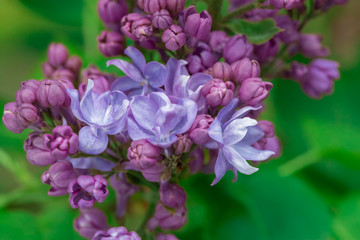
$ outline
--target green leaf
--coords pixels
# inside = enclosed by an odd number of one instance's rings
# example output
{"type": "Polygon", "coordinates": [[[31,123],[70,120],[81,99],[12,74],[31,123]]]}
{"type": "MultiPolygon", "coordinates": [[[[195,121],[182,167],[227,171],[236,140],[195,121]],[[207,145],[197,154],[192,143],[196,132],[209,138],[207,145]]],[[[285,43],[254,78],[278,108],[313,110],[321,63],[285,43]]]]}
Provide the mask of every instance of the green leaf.
{"type": "Polygon", "coordinates": [[[267,19],[255,22],[243,20],[244,19],[235,19],[237,20],[232,20],[229,26],[235,33],[244,34],[247,36],[249,41],[254,44],[262,44],[266,42],[272,38],[278,33],[282,31],[282,29],[276,26],[275,21],[272,19],[267,19]]]}

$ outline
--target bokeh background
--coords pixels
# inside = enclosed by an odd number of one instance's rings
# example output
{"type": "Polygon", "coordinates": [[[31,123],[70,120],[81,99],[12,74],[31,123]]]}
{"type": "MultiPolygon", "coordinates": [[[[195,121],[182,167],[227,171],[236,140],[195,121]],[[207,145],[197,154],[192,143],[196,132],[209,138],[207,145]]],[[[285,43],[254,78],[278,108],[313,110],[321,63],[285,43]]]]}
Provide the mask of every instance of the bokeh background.
{"type": "MultiPolygon", "coordinates": [[[[275,79],[273,89],[267,102],[267,109],[261,118],[273,121],[283,146],[283,157],[260,165],[260,171],[250,176],[240,176],[236,183],[231,183],[232,177],[230,173],[216,186],[210,187],[213,176],[197,175],[181,182],[188,194],[188,222],[182,230],[175,232],[180,239],[212,240],[217,239],[293,240],[316,239],[331,239],[352,240],[360,239],[360,50],[360,26],[359,22],[360,0],[350,0],[346,6],[334,8],[308,25],[305,31],[324,34],[324,42],[332,51],[330,58],[341,62],[341,80],[336,82],[334,94],[321,100],[312,100],[303,94],[298,84],[288,80],[275,79]]],[[[104,71],[106,59],[101,56],[96,47],[96,37],[102,27],[97,17],[95,0],[64,0],[60,1],[38,0],[0,0],[0,106],[2,110],[5,103],[14,100],[16,91],[22,81],[32,78],[41,79],[41,64],[46,58],[47,45],[52,41],[63,42],[72,53],[82,57],[86,67],[90,63],[95,63],[104,71]]],[[[31,166],[27,161],[22,146],[27,134],[12,134],[0,123],[0,240],[17,239],[83,239],[73,230],[72,222],[79,212],[70,208],[67,197],[47,197],[48,186],[41,184],[40,174],[47,169],[31,166]]],[[[140,212],[136,205],[129,209],[132,213],[140,212]]],[[[111,215],[111,203],[104,206],[111,215]]],[[[136,217],[128,224],[136,226],[136,217]]],[[[110,224],[117,225],[110,217],[110,224]]]]}

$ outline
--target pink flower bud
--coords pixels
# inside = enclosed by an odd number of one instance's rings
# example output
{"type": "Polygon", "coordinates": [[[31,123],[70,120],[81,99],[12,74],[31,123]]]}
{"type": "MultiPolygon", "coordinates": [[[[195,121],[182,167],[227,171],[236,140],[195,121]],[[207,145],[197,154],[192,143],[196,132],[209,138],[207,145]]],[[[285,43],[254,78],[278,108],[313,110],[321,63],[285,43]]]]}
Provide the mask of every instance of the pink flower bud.
{"type": "Polygon", "coordinates": [[[176,25],[172,25],[170,28],[165,31],[164,32],[162,36],[162,40],[165,44],[165,46],[167,49],[175,51],[185,45],[186,41],[186,36],[183,32],[181,27],[176,25]]]}
{"type": "Polygon", "coordinates": [[[37,98],[36,97],[36,93],[38,88],[40,84],[40,82],[36,80],[30,79],[30,80],[22,82],[21,84],[21,88],[17,91],[16,96],[16,100],[17,104],[28,103],[32,104],[36,102],[37,98]]]}
{"type": "Polygon", "coordinates": [[[54,67],[58,67],[59,66],[64,65],[68,58],[68,51],[64,45],[59,43],[60,44],[55,43],[51,43],[48,50],[48,60],[50,64],[54,67]]]}
{"type": "Polygon", "coordinates": [[[210,138],[208,134],[208,129],[210,125],[213,121],[213,119],[210,115],[206,114],[201,114],[196,117],[192,126],[189,131],[189,136],[190,138],[195,144],[202,145],[206,143],[210,140],[210,138]]]}
{"type": "Polygon", "coordinates": [[[214,79],[205,84],[201,91],[201,93],[206,99],[207,104],[212,107],[220,106],[224,106],[228,104],[233,99],[233,95],[234,85],[233,83],[229,81],[225,82],[220,79],[214,79]]]}
{"type": "Polygon", "coordinates": [[[230,65],[224,62],[217,62],[212,68],[212,76],[215,78],[221,79],[224,81],[231,81],[233,78],[233,74],[232,69],[230,65]]]}
{"type": "Polygon", "coordinates": [[[243,104],[254,106],[259,104],[265,100],[269,93],[269,90],[271,90],[273,85],[269,82],[265,82],[260,78],[249,78],[242,82],[239,92],[239,98],[243,104]]]}
{"type": "Polygon", "coordinates": [[[249,58],[244,58],[244,59],[237,61],[230,65],[233,71],[234,77],[237,83],[240,84],[245,80],[249,78],[256,78],[260,77],[260,65],[257,61],[248,59],[249,58]]]}

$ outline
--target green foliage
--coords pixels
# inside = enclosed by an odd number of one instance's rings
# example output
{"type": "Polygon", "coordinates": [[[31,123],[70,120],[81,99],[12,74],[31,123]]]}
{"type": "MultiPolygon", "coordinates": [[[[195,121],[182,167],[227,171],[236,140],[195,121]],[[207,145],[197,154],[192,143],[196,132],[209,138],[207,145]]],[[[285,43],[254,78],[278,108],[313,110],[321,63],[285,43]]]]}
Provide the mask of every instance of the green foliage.
{"type": "Polygon", "coordinates": [[[232,29],[234,33],[245,34],[248,38],[249,42],[256,44],[262,44],[266,42],[272,38],[278,33],[282,31],[280,28],[275,25],[275,21],[272,19],[267,19],[255,22],[245,20],[241,19],[233,19],[229,24],[230,29],[232,29]]]}

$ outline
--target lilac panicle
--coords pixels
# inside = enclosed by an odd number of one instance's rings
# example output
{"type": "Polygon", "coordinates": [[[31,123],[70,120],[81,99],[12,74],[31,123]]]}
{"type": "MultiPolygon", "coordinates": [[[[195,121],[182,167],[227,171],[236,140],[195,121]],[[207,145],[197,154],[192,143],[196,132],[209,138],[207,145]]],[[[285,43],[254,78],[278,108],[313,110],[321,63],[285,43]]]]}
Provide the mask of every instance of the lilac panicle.
{"type": "Polygon", "coordinates": [[[244,58],[244,59],[237,61],[230,65],[233,71],[235,81],[239,84],[240,84],[245,80],[249,78],[256,78],[260,77],[260,64],[255,60],[251,60],[247,58],[244,58]]]}
{"type": "Polygon", "coordinates": [[[236,176],[238,171],[248,175],[257,171],[258,169],[249,165],[246,160],[261,161],[268,159],[268,158],[275,153],[271,151],[261,151],[256,149],[251,146],[264,136],[264,132],[257,126],[257,121],[253,119],[244,116],[251,110],[256,110],[252,107],[245,107],[237,111],[235,110],[239,105],[239,100],[234,98],[231,103],[222,109],[220,111],[215,119],[209,127],[209,135],[212,140],[205,145],[207,148],[214,149],[219,149],[218,155],[215,166],[215,173],[216,177],[211,185],[213,185],[220,181],[225,174],[227,170],[232,170],[236,176]]]}
{"type": "Polygon", "coordinates": [[[52,165],[49,169],[49,170],[44,172],[41,177],[42,182],[46,184],[51,185],[51,188],[48,193],[49,196],[59,196],[68,194],[67,190],[69,185],[76,177],[76,173],[71,163],[67,161],[59,161],[52,165]]]}
{"type": "Polygon", "coordinates": [[[68,187],[68,192],[70,195],[70,203],[72,208],[89,208],[94,205],[95,201],[99,202],[103,202],[107,196],[108,196],[109,192],[107,188],[107,181],[103,177],[99,175],[95,175],[94,177],[87,175],[82,175],[75,179],[71,182],[68,187]]]}
{"type": "Polygon", "coordinates": [[[41,133],[37,132],[33,132],[31,133],[30,133],[24,144],[24,149],[26,152],[26,157],[32,164],[40,166],[44,166],[49,165],[55,163],[58,159],[51,155],[51,153],[48,149],[44,143],[43,136],[41,133]]]}
{"type": "Polygon", "coordinates": [[[105,215],[101,210],[94,208],[90,208],[88,209],[80,209],[80,216],[74,220],[74,224],[73,224],[76,231],[83,237],[89,239],[91,239],[96,232],[99,231],[106,231],[109,227],[107,223],[107,219],[105,215]]]}
{"type": "Polygon", "coordinates": [[[108,231],[101,230],[96,232],[92,238],[92,240],[123,240],[121,239],[128,240],[141,240],[141,239],[137,233],[133,231],[130,231],[130,232],[124,227],[114,227],[107,230],[108,231]]]}
{"type": "Polygon", "coordinates": [[[17,104],[28,103],[32,104],[36,102],[37,100],[36,93],[39,87],[40,83],[40,82],[36,80],[30,79],[30,80],[22,82],[21,85],[20,89],[17,91],[16,96],[16,100],[17,104]]]}
{"type": "Polygon", "coordinates": [[[154,230],[158,227],[160,227],[165,230],[175,230],[180,228],[185,224],[187,220],[186,215],[187,210],[185,206],[182,206],[174,209],[174,212],[169,212],[169,210],[164,207],[161,203],[158,203],[156,207],[155,213],[153,217],[149,220],[147,225],[150,230],[154,230]]]}
{"type": "Polygon", "coordinates": [[[172,208],[176,208],[180,207],[184,205],[186,201],[186,194],[183,188],[182,188],[178,185],[174,183],[170,183],[166,181],[160,184],[159,195],[160,193],[160,201],[165,205],[168,207],[172,208]]]}
{"type": "Polygon", "coordinates": [[[52,135],[48,134],[44,134],[44,144],[52,154],[50,155],[58,160],[63,160],[70,154],[75,154],[78,150],[79,140],[77,135],[73,133],[71,127],[67,126],[58,126],[53,129],[52,135]]]}
{"type": "Polygon", "coordinates": [[[176,103],[172,103],[168,97],[163,93],[158,92],[154,93],[150,93],[149,96],[135,96],[130,105],[131,110],[131,114],[128,119],[128,132],[131,139],[136,140],[145,139],[154,145],[164,148],[167,148],[177,141],[177,135],[184,133],[190,128],[197,114],[197,106],[195,102],[186,98],[180,98],[176,103]]]}
{"type": "Polygon", "coordinates": [[[242,103],[248,105],[252,106],[256,106],[265,100],[265,98],[269,95],[269,91],[271,90],[273,86],[272,83],[268,82],[264,82],[261,78],[248,78],[242,82],[239,92],[239,98],[242,103]]]}
{"type": "Polygon", "coordinates": [[[75,78],[75,76],[73,72],[67,69],[57,69],[52,73],[51,78],[54,80],[63,80],[71,82],[74,82],[75,78]]]}
{"type": "Polygon", "coordinates": [[[81,59],[80,58],[76,56],[72,56],[72,57],[68,59],[65,65],[66,69],[67,69],[74,73],[75,76],[78,76],[80,72],[81,68],[83,64],[81,59]]]}
{"type": "Polygon", "coordinates": [[[98,47],[100,51],[104,56],[109,57],[117,56],[123,53],[124,49],[125,40],[122,34],[116,32],[112,32],[102,31],[98,37],[97,36],[98,43],[98,47]]]}
{"type": "Polygon", "coordinates": [[[168,50],[172,50],[175,51],[184,46],[186,42],[186,36],[181,27],[176,25],[171,25],[170,28],[169,28],[165,31],[164,32],[162,36],[162,40],[165,44],[165,46],[168,50]]]}
{"type": "Polygon", "coordinates": [[[99,95],[103,94],[105,92],[110,90],[110,83],[107,77],[106,77],[102,75],[90,75],[89,77],[86,81],[81,83],[78,88],[80,96],[81,97],[85,94],[88,82],[88,79],[89,79],[90,79],[94,82],[94,86],[92,90],[95,93],[99,95]]]}
{"type": "Polygon", "coordinates": [[[204,162],[204,153],[203,149],[199,148],[196,148],[194,151],[193,150],[189,156],[189,167],[190,173],[194,174],[198,172],[202,169],[204,162]]]}
{"type": "Polygon", "coordinates": [[[129,56],[133,60],[133,65],[123,60],[119,59],[111,60],[107,62],[107,65],[113,65],[117,67],[124,72],[127,76],[121,77],[114,82],[112,86],[112,90],[119,90],[125,93],[130,97],[137,95],[145,95],[153,91],[162,91],[161,88],[164,84],[166,80],[166,68],[161,64],[157,62],[152,62],[146,63],[145,59],[142,53],[137,49],[133,47],[129,47],[125,50],[125,54],[129,56]]]}
{"type": "Polygon", "coordinates": [[[125,123],[127,115],[129,102],[124,94],[120,91],[108,91],[100,95],[99,95],[92,91],[94,84],[93,80],[88,80],[88,84],[86,92],[79,103],[79,94],[78,90],[72,89],[68,89],[68,93],[71,98],[71,109],[75,117],[89,126],[82,127],[79,132],[79,150],[86,153],[96,155],[101,153],[106,149],[108,142],[108,135],[114,135],[123,131],[125,127],[125,123]]]}
{"type": "Polygon", "coordinates": [[[223,52],[223,56],[228,63],[231,64],[237,61],[248,57],[252,54],[253,50],[253,46],[248,41],[246,36],[244,35],[238,35],[240,34],[233,36],[227,43],[225,47],[223,52]]]}
{"type": "Polygon", "coordinates": [[[152,23],[154,27],[165,30],[166,29],[170,27],[173,23],[173,21],[172,17],[171,17],[169,12],[165,9],[161,9],[161,10],[153,14],[153,16],[152,23]]]}

